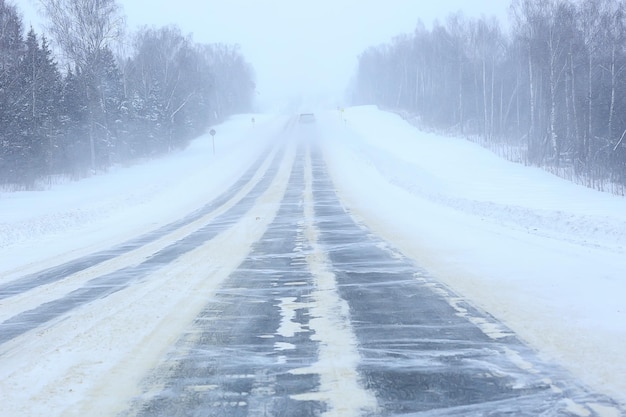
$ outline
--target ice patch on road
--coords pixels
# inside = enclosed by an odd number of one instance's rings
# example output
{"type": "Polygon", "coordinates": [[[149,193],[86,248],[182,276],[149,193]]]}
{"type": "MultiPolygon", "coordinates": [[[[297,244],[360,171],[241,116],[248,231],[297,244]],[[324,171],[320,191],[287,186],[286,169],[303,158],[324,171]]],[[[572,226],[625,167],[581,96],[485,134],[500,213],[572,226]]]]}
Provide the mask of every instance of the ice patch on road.
{"type": "Polygon", "coordinates": [[[620,411],[614,407],[593,403],[595,404],[586,404],[600,417],[618,417],[622,416],[620,411]]]}
{"type": "Polygon", "coordinates": [[[577,416],[583,417],[587,417],[591,416],[591,412],[588,409],[581,405],[573,401],[574,400],[567,399],[566,402],[567,407],[567,411],[577,416]]]}
{"type": "Polygon", "coordinates": [[[278,351],[291,350],[295,350],[296,346],[294,344],[283,342],[276,342],[274,345],[274,349],[278,351]]]}
{"type": "Polygon", "coordinates": [[[296,302],[297,298],[295,297],[285,297],[280,299],[280,303],[278,305],[279,309],[280,307],[281,321],[280,325],[276,333],[284,337],[292,337],[297,333],[306,332],[302,325],[294,320],[296,316],[296,310],[310,307],[307,303],[300,303],[296,302]]]}

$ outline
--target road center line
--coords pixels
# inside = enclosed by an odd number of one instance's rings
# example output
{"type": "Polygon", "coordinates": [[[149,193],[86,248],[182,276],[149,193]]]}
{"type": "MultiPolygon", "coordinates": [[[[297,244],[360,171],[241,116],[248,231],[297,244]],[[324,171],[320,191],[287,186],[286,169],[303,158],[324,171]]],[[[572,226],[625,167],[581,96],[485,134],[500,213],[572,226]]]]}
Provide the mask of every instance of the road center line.
{"type": "Polygon", "coordinates": [[[365,412],[374,412],[378,406],[374,394],[362,387],[357,369],[361,359],[357,349],[357,340],[351,324],[348,303],[339,296],[335,274],[329,269],[330,261],[318,243],[319,231],[315,224],[312,178],[312,168],[310,150],[307,149],[305,169],[304,214],[305,218],[304,234],[308,242],[310,251],[306,255],[307,264],[315,280],[316,287],[312,294],[312,301],[310,309],[311,316],[309,327],[315,332],[312,338],[320,343],[319,360],[311,366],[292,370],[292,374],[318,374],[320,378],[320,391],[316,392],[293,396],[294,399],[322,401],[328,404],[328,410],[323,416],[361,416],[365,412]]]}

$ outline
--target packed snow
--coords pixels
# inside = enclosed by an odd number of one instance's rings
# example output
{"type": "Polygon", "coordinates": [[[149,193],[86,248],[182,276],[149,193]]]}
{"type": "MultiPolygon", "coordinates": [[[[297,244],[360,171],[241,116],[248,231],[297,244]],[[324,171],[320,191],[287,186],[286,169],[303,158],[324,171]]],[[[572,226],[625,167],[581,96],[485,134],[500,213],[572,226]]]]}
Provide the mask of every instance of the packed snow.
{"type": "MultiPolygon", "coordinates": [[[[318,113],[317,127],[329,169],[345,207],[358,219],[460,296],[497,318],[550,361],[558,363],[591,388],[626,403],[626,361],[622,355],[626,340],[626,260],[626,199],[580,187],[538,169],[511,163],[464,139],[421,132],[396,115],[368,106],[318,113]]],[[[214,155],[211,136],[202,136],[185,150],[160,159],[102,173],[81,181],[60,183],[38,192],[0,193],[0,283],[112,245],[172,221],[196,209],[226,189],[244,172],[283,128],[289,116],[253,115],[242,115],[216,127],[214,155]]],[[[116,410],[110,403],[133,394],[130,375],[150,367],[162,353],[163,343],[151,343],[157,338],[172,338],[166,330],[184,325],[204,301],[188,297],[201,285],[217,287],[220,281],[192,281],[194,257],[192,252],[163,273],[165,285],[152,284],[117,293],[97,308],[85,308],[54,328],[61,340],[57,346],[46,346],[43,332],[22,336],[32,343],[0,346],[0,391],[12,395],[10,404],[0,405],[0,412],[40,412],[55,416],[54,410],[72,409],[75,415],[116,410]],[[121,380],[115,391],[86,407],[80,399],[105,389],[105,382],[94,380],[103,375],[121,380]],[[137,314],[137,320],[123,321],[124,308],[137,314]],[[165,311],[179,312],[169,318],[165,311]],[[101,358],[94,362],[93,351],[101,358]]],[[[3,319],[49,299],[54,292],[69,291],[61,284],[34,292],[22,300],[0,300],[0,314],[3,319]]],[[[224,240],[213,243],[217,274],[223,279],[245,254],[246,246],[223,258],[224,240]]],[[[259,221],[241,225],[248,244],[257,239],[277,208],[269,202],[259,210],[259,221]]],[[[289,170],[281,170],[278,184],[284,184],[289,170]]]]}

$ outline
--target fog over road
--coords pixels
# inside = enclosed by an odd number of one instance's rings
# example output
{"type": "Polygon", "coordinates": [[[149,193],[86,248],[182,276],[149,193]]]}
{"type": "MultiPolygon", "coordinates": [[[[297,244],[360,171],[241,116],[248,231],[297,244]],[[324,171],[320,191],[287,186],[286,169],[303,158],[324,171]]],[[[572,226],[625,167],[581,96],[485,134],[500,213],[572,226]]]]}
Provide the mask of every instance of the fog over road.
{"type": "MultiPolygon", "coordinates": [[[[325,164],[324,149],[315,124],[297,124],[292,120],[242,177],[221,196],[184,219],[115,247],[14,281],[0,287],[0,297],[13,307],[0,310],[0,362],[16,358],[21,347],[39,343],[40,336],[58,333],[63,340],[49,349],[69,349],[83,342],[84,334],[63,331],[88,317],[92,327],[113,338],[121,321],[137,328],[137,336],[120,342],[132,345],[123,361],[110,368],[98,368],[102,380],[74,401],[67,415],[76,415],[100,407],[97,415],[148,416],[501,416],[580,416],[583,405],[600,411],[615,406],[611,400],[587,390],[557,367],[544,362],[496,319],[476,309],[351,216],[339,200],[325,164]],[[159,320],[152,324],[138,316],[130,317],[141,302],[159,310],[159,320]],[[35,305],[28,300],[27,293],[49,291],[49,301],[35,305]]],[[[23,371],[36,374],[37,364],[23,371]]]]}

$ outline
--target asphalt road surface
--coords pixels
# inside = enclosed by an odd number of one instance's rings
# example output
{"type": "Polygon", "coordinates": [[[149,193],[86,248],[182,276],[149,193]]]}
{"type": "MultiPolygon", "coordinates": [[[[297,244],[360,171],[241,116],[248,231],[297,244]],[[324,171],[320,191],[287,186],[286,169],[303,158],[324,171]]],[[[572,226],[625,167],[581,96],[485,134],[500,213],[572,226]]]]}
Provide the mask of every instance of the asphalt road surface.
{"type": "Polygon", "coordinates": [[[276,218],[245,260],[211,300],[158,367],[144,381],[144,396],[138,398],[125,416],[477,416],[580,416],[581,404],[612,404],[609,399],[590,393],[565,377],[563,371],[540,361],[533,352],[493,318],[474,309],[353,219],[340,203],[326,170],[322,154],[314,142],[314,127],[303,126],[296,137],[299,142],[286,193],[276,218]]]}
{"type": "Polygon", "coordinates": [[[183,328],[157,366],[143,377],[138,395],[121,415],[125,417],[240,416],[601,416],[596,410],[618,409],[613,400],[587,390],[555,365],[542,362],[534,352],[494,318],[472,306],[358,222],[343,208],[328,174],[314,124],[292,125],[275,147],[268,149],[229,190],[200,210],[179,221],[115,247],[0,286],[0,301],[76,274],[94,271],[80,286],[61,297],[22,312],[0,323],[0,346],[72,314],[74,310],[151,279],[165,265],[198,248],[249,215],[249,209],[273,184],[282,165],[290,163],[290,175],[276,216],[243,261],[213,293],[207,295],[204,308],[189,327],[183,328]],[[127,256],[145,246],[158,242],[170,233],[189,227],[193,229],[178,240],[169,240],[148,256],[107,272],[98,265],[127,256]]]}

